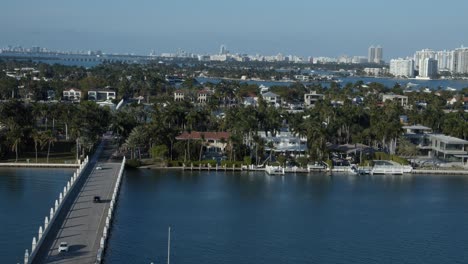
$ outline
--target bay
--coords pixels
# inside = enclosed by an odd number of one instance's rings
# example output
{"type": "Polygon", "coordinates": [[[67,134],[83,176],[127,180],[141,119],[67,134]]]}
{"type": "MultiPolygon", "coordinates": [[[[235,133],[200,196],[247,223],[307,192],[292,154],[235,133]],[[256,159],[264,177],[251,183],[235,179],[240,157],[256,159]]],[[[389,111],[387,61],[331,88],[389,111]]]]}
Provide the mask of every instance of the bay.
{"type": "Polygon", "coordinates": [[[43,169],[21,168],[0,168],[0,263],[22,263],[24,255],[25,249],[31,250],[31,245],[33,236],[37,236],[39,226],[44,224],[44,217],[49,214],[50,208],[72,175],[73,171],[69,169],[43,169]]]}
{"type": "Polygon", "coordinates": [[[106,254],[106,263],[165,263],[167,251],[167,228],[171,225],[171,263],[353,263],[468,263],[468,230],[464,228],[468,218],[468,176],[456,176],[407,175],[401,176],[353,176],[339,175],[331,176],[319,174],[303,175],[269,176],[262,173],[164,171],[135,170],[126,171],[106,254]]]}

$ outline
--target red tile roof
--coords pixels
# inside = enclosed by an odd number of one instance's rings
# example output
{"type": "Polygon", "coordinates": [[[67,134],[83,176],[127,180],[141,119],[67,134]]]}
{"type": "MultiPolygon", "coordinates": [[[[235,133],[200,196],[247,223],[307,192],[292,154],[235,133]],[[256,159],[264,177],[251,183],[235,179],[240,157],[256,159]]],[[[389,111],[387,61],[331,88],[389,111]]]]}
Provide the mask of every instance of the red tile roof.
{"type": "Polygon", "coordinates": [[[193,139],[197,140],[202,138],[202,133],[204,136],[205,140],[219,140],[224,139],[227,141],[230,137],[230,132],[200,132],[194,131],[190,133],[184,132],[175,139],[180,140],[184,140],[193,139]]]}

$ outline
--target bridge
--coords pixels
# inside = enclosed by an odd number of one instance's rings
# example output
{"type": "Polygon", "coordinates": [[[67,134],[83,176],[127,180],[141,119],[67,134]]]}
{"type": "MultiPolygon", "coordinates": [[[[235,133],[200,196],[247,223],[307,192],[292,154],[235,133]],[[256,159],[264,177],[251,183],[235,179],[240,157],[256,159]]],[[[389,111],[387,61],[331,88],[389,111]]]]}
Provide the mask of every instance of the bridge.
{"type": "Polygon", "coordinates": [[[39,227],[38,237],[33,237],[31,253],[26,249],[24,260],[24,264],[61,263],[71,264],[76,263],[101,263],[107,236],[111,223],[112,215],[119,189],[120,183],[124,168],[125,159],[121,161],[110,159],[116,147],[109,136],[104,138],[91,159],[86,159],[64,188],[55,202],[55,207],[51,208],[50,215],[45,218],[44,225],[39,227]],[[68,252],[59,252],[58,248],[61,242],[68,242],[68,252]],[[94,196],[100,196],[100,202],[94,202],[94,196]]]}

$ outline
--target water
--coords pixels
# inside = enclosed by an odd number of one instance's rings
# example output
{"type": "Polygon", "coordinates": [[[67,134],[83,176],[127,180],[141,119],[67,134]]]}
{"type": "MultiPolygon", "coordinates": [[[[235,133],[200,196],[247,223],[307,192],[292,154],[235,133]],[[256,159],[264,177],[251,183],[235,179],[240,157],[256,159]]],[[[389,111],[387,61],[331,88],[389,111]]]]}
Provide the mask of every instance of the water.
{"type": "MultiPolygon", "coordinates": [[[[468,87],[468,80],[445,80],[441,79],[435,80],[424,80],[408,79],[386,78],[355,77],[344,77],[340,78],[341,82],[340,85],[343,86],[349,83],[355,83],[358,81],[362,81],[365,83],[369,83],[373,82],[380,83],[387,87],[392,88],[397,82],[404,88],[408,83],[417,84],[411,89],[418,89],[427,87],[434,90],[439,88],[446,89],[447,87],[454,88],[458,90],[468,87]]],[[[263,81],[257,81],[249,80],[247,81],[239,81],[242,83],[264,85],[268,87],[275,86],[290,86],[295,82],[263,81]]],[[[223,80],[216,78],[201,77],[196,79],[202,83],[210,82],[214,83],[218,83],[223,80]]],[[[312,82],[310,83],[304,83],[308,85],[313,84],[322,84],[323,87],[329,87],[331,82],[312,82]]]]}
{"type": "Polygon", "coordinates": [[[33,236],[37,236],[39,225],[43,225],[45,216],[49,214],[50,208],[72,174],[72,170],[66,169],[41,169],[19,168],[0,168],[0,263],[17,263],[23,260],[25,249],[31,250],[31,245],[33,236]]]}
{"type": "Polygon", "coordinates": [[[468,176],[364,176],[288,175],[284,177],[268,176],[261,173],[229,173],[136,170],[126,172],[123,183],[106,256],[106,263],[166,263],[167,227],[172,226],[171,263],[233,263],[403,263],[468,263],[468,230],[466,226],[468,219],[468,176]]]}

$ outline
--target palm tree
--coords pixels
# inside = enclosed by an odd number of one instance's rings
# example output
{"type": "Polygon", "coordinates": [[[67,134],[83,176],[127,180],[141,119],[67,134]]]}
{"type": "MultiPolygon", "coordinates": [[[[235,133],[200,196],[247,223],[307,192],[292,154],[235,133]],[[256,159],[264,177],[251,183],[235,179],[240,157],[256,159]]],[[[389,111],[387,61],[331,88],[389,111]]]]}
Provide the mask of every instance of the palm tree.
{"type": "Polygon", "coordinates": [[[13,125],[7,134],[8,141],[11,143],[11,150],[15,152],[15,162],[18,162],[18,147],[21,142],[22,142],[23,136],[23,131],[19,126],[15,125],[13,125]]]}
{"type": "Polygon", "coordinates": [[[47,153],[47,157],[46,162],[49,163],[49,158],[51,145],[53,145],[57,140],[53,134],[52,134],[51,130],[48,130],[43,133],[43,147],[46,143],[48,147],[47,153]]]}
{"type": "Polygon", "coordinates": [[[35,162],[38,163],[38,145],[42,144],[42,140],[43,136],[38,130],[34,129],[33,129],[31,133],[31,136],[34,142],[35,150],[35,162]]]}

